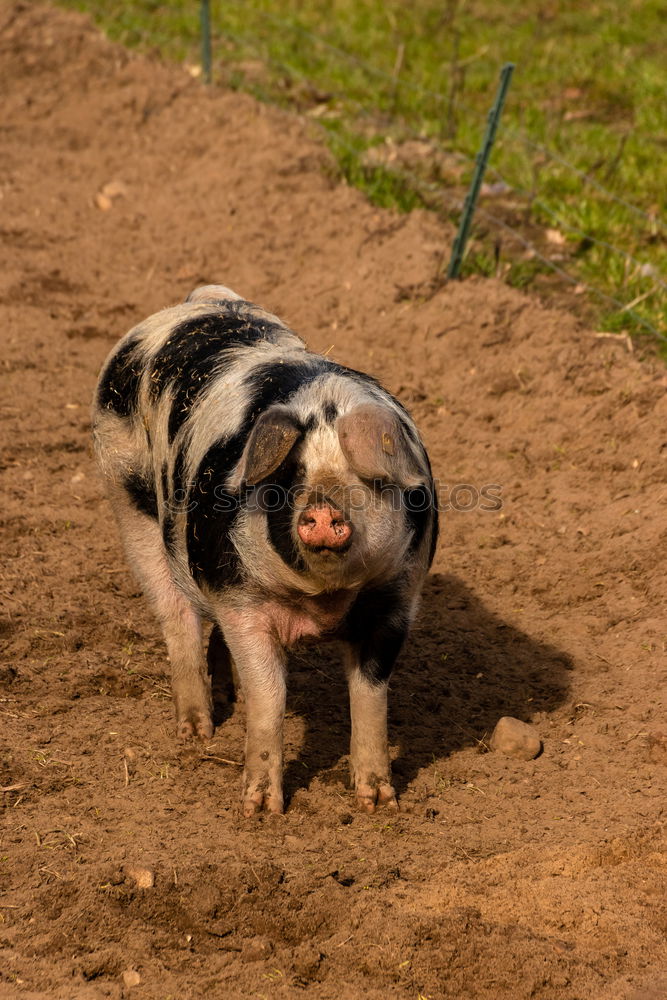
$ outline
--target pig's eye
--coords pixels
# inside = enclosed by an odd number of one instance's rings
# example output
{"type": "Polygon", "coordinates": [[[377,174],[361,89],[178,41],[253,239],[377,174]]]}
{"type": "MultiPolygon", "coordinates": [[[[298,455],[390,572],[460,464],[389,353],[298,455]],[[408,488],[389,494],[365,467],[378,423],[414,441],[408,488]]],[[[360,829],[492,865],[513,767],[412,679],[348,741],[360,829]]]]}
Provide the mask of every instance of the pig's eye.
{"type": "Polygon", "coordinates": [[[361,477],[362,483],[375,492],[380,492],[391,485],[390,480],[384,477],[376,477],[372,479],[369,478],[361,477]]]}
{"type": "Polygon", "coordinates": [[[424,486],[420,486],[404,490],[403,498],[406,510],[414,513],[428,511],[433,505],[433,499],[428,489],[424,486]]]}

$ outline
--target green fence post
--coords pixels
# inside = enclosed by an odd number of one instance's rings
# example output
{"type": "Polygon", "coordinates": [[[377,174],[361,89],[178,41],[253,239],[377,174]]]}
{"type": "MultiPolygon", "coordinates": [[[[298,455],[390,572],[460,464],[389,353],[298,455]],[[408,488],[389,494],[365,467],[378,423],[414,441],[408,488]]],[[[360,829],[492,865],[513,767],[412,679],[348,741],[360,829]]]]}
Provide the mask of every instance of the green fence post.
{"type": "Polygon", "coordinates": [[[210,11],[209,0],[201,0],[200,14],[201,34],[201,54],[203,73],[205,82],[211,84],[211,44],[210,21],[210,11]]]}
{"type": "Polygon", "coordinates": [[[476,164],[469,190],[464,203],[462,216],[458,232],[453,245],[447,276],[452,279],[458,277],[466,246],[470,227],[490,153],[494,142],[500,117],[503,109],[507,92],[515,66],[513,63],[506,63],[502,70],[499,84],[494,103],[489,113],[486,131],[482,145],[476,157],[476,164]]]}

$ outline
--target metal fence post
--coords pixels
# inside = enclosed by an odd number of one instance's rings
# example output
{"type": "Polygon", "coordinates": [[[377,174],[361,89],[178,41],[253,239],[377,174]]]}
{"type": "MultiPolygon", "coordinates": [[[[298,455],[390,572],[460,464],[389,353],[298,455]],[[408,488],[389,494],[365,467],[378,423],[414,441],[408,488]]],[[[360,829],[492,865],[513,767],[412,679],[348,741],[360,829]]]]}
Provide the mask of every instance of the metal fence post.
{"type": "Polygon", "coordinates": [[[449,278],[457,278],[459,273],[464,254],[470,227],[490,153],[494,142],[498,125],[515,64],[507,62],[502,70],[499,84],[494,103],[489,113],[486,131],[482,145],[476,157],[476,163],[469,190],[464,203],[462,216],[458,232],[453,245],[447,276],[449,278]]]}
{"type": "Polygon", "coordinates": [[[210,9],[209,0],[201,0],[200,14],[201,36],[201,56],[204,79],[207,84],[211,84],[211,44],[210,21],[210,9]]]}

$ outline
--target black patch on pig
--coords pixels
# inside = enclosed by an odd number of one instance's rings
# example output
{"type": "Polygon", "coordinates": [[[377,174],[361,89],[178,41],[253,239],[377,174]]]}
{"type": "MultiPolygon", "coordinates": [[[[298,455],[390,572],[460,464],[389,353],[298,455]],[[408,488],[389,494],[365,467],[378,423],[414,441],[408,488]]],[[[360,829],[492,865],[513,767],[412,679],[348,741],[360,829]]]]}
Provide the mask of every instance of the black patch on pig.
{"type": "Polygon", "coordinates": [[[246,440],[238,434],[212,446],[201,462],[188,498],[188,504],[193,506],[187,517],[186,539],[190,572],[197,583],[205,582],[211,587],[217,590],[240,581],[241,577],[239,557],[229,535],[240,510],[238,498],[224,492],[223,485],[229,472],[240,459],[246,440]]]}
{"type": "Polygon", "coordinates": [[[283,561],[295,571],[300,572],[306,569],[305,565],[292,535],[293,511],[287,505],[286,508],[272,511],[267,515],[268,529],[271,543],[283,561]]]}
{"type": "Polygon", "coordinates": [[[337,418],[339,412],[336,403],[330,400],[325,403],[323,409],[323,413],[324,419],[327,424],[333,424],[337,418]]]}
{"type": "Polygon", "coordinates": [[[158,351],[153,360],[149,377],[149,392],[152,400],[157,400],[169,385],[173,385],[173,396],[168,425],[168,438],[171,443],[188,416],[194,403],[206,390],[212,378],[226,370],[230,354],[240,347],[250,347],[260,342],[278,343],[286,331],[284,327],[269,322],[258,320],[239,309],[239,303],[230,303],[225,311],[197,316],[174,327],[167,340],[158,351]]]}
{"type": "Polygon", "coordinates": [[[295,510],[293,504],[293,500],[297,487],[295,463],[293,458],[289,457],[272,476],[270,483],[265,484],[257,493],[257,498],[261,505],[263,495],[270,499],[267,511],[267,522],[269,538],[273,547],[285,563],[298,573],[305,570],[306,566],[300,554],[293,532],[295,510]]]}
{"type": "Polygon", "coordinates": [[[123,484],[134,506],[142,513],[147,515],[157,520],[158,514],[157,502],[154,482],[148,478],[136,473],[132,473],[126,477],[123,484]]]}
{"type": "Polygon", "coordinates": [[[408,529],[412,532],[409,548],[409,551],[414,552],[418,550],[423,540],[432,518],[433,504],[433,497],[430,489],[422,486],[404,491],[403,501],[408,529]]]}
{"type": "Polygon", "coordinates": [[[169,486],[168,467],[166,462],[164,462],[161,471],[161,487],[163,504],[169,503],[169,486]]]}
{"type": "Polygon", "coordinates": [[[433,479],[432,474],[432,470],[428,454],[417,437],[417,442],[421,448],[428,473],[428,488],[430,492],[432,500],[432,504],[433,518],[431,526],[431,536],[428,560],[428,568],[432,565],[436,550],[439,532],[439,515],[438,498],[436,490],[436,484],[433,479]]]}
{"type": "MultiPolygon", "coordinates": [[[[342,366],[323,357],[304,352],[303,360],[282,364],[272,361],[262,364],[252,371],[245,382],[254,391],[261,390],[262,394],[268,390],[271,397],[270,402],[265,404],[285,402],[296,390],[320,376],[329,375],[336,375],[365,386],[378,389],[387,397],[391,398],[374,378],[361,372],[342,366]],[[272,393],[270,386],[275,386],[272,393]]],[[[256,416],[259,412],[253,407],[256,416]]]]}
{"type": "MultiPolygon", "coordinates": [[[[327,371],[326,361],[315,356],[305,355],[303,361],[280,364],[274,361],[264,362],[252,370],[245,380],[245,384],[252,394],[247,411],[246,423],[249,417],[251,424],[270,405],[286,402],[297,390],[327,371]]],[[[249,425],[246,433],[250,432],[251,427],[249,425]]]]}
{"type": "Polygon", "coordinates": [[[175,523],[173,516],[167,512],[164,516],[162,524],[162,535],[165,548],[170,555],[174,556],[176,552],[175,523]]]}
{"type": "Polygon", "coordinates": [[[434,558],[437,546],[439,530],[439,510],[438,512],[437,501],[434,505],[433,514],[433,519],[431,540],[428,561],[428,567],[430,568],[434,558]]]}
{"type": "MultiPolygon", "coordinates": [[[[323,359],[306,356],[304,361],[284,363],[269,362],[259,365],[250,372],[244,383],[250,394],[241,428],[231,440],[240,440],[239,457],[257,419],[266,409],[275,404],[285,404],[303,386],[312,382],[323,373],[323,359]]],[[[304,434],[310,427],[310,417],[304,422],[294,421],[304,434]]],[[[227,468],[228,473],[238,459],[234,459],[227,468]]]]}
{"type": "MultiPolygon", "coordinates": [[[[298,363],[285,363],[267,362],[256,367],[247,377],[244,383],[250,394],[242,424],[237,433],[218,442],[209,449],[198,470],[188,498],[188,503],[194,505],[188,516],[187,531],[187,545],[190,570],[196,582],[204,581],[213,588],[220,588],[240,581],[240,560],[228,535],[236,520],[242,499],[224,492],[224,482],[239,461],[255,421],[264,410],[275,403],[284,403],[304,384],[320,375],[323,359],[315,358],[312,363],[308,359],[298,363]]],[[[282,527],[273,525],[277,541],[282,532],[282,527]]]]}
{"type": "Polygon", "coordinates": [[[439,516],[438,511],[438,499],[429,458],[418,436],[407,421],[401,420],[401,424],[405,432],[418,447],[421,453],[424,465],[428,473],[427,485],[404,491],[404,504],[408,528],[412,530],[412,535],[409,551],[414,552],[418,550],[430,523],[431,534],[428,561],[429,568],[434,558],[438,537],[439,516]]]}
{"type": "Polygon", "coordinates": [[[404,614],[405,604],[402,582],[398,580],[382,586],[361,591],[347,614],[343,627],[343,637],[358,648],[361,671],[372,683],[382,683],[388,679],[405,640],[409,628],[408,617],[404,614]]]}
{"type": "Polygon", "coordinates": [[[187,496],[187,484],[185,480],[185,465],[186,459],[184,447],[180,447],[177,452],[175,457],[172,477],[172,484],[173,490],[172,494],[173,502],[177,504],[185,504],[187,496]]]}
{"type": "MultiPolygon", "coordinates": [[[[420,444],[418,436],[411,422],[403,417],[399,416],[399,422],[404,432],[409,440],[416,445],[420,444]]],[[[399,401],[395,399],[395,401],[403,412],[407,415],[407,411],[399,401]]]]}
{"type": "Polygon", "coordinates": [[[122,417],[129,417],[137,408],[139,385],[144,370],[138,354],[138,335],[133,335],[128,337],[109,362],[101,377],[98,388],[97,402],[100,408],[110,410],[122,417]]]}

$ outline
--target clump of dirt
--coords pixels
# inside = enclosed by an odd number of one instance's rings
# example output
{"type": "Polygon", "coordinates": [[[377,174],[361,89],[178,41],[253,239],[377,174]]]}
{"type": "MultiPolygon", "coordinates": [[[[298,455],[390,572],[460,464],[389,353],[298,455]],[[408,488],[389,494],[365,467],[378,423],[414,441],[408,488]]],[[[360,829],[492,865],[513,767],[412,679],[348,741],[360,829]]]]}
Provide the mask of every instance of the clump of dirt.
{"type": "Polygon", "coordinates": [[[3,800],[0,995],[51,998],[255,996],[369,997],[572,1000],[663,997],[665,961],[664,721],[667,458],[667,376],[658,363],[491,279],[450,283],[426,299],[408,291],[431,283],[453,234],[424,212],[398,217],[373,209],[357,192],[332,182],[327,157],[303,121],[234,93],[204,89],[179,68],[131,55],[102,38],[85,19],[40,4],[11,2],[0,12],[0,68],[4,106],[0,192],[2,357],[2,628],[0,791],[3,800]],[[346,786],[347,699],[338,661],[327,647],[293,657],[286,734],[288,808],[284,817],[243,822],[237,808],[243,741],[243,704],[230,706],[210,745],[181,747],[175,741],[165,652],[155,623],[126,569],[90,455],[88,407],[97,372],[112,344],[136,321],[210,281],[222,282],[284,317],[316,349],[378,376],[409,405],[424,433],[440,487],[445,524],[421,614],[392,685],[390,730],[401,814],[357,815],[346,786]],[[545,746],[541,756],[526,762],[487,752],[491,730],[504,714],[532,723],[545,746]]]}

